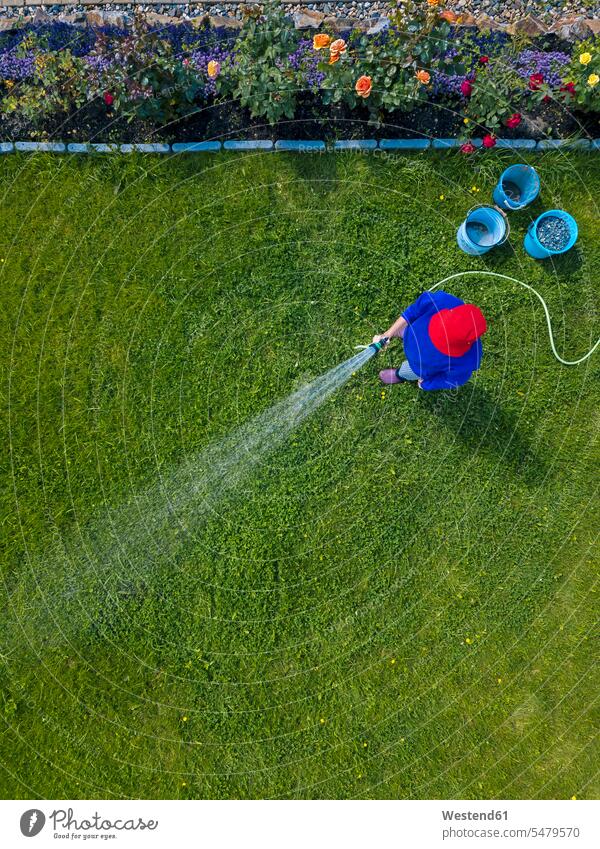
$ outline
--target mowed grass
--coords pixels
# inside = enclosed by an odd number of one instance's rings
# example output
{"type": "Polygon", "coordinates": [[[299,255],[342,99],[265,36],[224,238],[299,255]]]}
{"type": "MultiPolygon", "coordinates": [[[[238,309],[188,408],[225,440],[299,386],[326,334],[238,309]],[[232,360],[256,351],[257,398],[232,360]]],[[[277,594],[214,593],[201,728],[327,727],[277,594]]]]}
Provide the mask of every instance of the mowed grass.
{"type": "Polygon", "coordinates": [[[422,393],[407,385],[382,392],[376,371],[401,359],[398,344],[365,367],[209,515],[194,517],[178,545],[162,549],[150,526],[131,572],[119,556],[119,538],[102,562],[81,570],[86,540],[98,532],[107,508],[118,509],[217,439],[345,358],[387,325],[423,289],[456,270],[490,268],[534,284],[550,305],[558,348],[569,360],[585,353],[600,333],[600,156],[550,155],[537,159],[544,192],[532,211],[511,215],[511,245],[482,258],[467,257],[455,247],[455,230],[470,205],[489,201],[496,178],[511,157],[472,160],[430,155],[413,157],[235,155],[183,158],[115,158],[3,157],[0,162],[3,413],[9,441],[3,464],[0,789],[3,797],[302,798],[564,798],[597,796],[597,681],[593,639],[597,617],[598,449],[600,352],[578,368],[562,367],[552,357],[541,306],[525,290],[487,279],[455,281],[448,289],[481,305],[489,321],[483,368],[476,379],[456,393],[422,393]],[[532,214],[557,205],[576,215],[581,231],[577,250],[553,263],[536,263],[524,254],[521,241],[532,214]]]}

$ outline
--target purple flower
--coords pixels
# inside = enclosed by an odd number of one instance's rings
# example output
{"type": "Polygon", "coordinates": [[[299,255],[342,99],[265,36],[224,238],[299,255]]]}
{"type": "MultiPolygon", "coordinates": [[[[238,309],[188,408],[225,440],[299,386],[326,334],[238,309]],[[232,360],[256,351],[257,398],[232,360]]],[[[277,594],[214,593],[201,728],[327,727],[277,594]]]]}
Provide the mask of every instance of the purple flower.
{"type": "Polygon", "coordinates": [[[218,63],[222,72],[233,62],[234,56],[234,50],[226,46],[226,44],[220,44],[212,46],[204,46],[201,48],[192,50],[189,55],[190,62],[200,74],[204,82],[206,96],[216,94],[216,84],[217,78],[210,78],[207,70],[209,62],[214,61],[218,63]]]}
{"type": "Polygon", "coordinates": [[[430,90],[430,96],[435,97],[443,95],[462,97],[461,86],[465,79],[464,74],[448,74],[437,71],[433,73],[432,86],[430,90]]]}
{"type": "Polygon", "coordinates": [[[18,81],[25,79],[33,75],[34,67],[34,57],[33,52],[22,57],[15,56],[15,50],[10,50],[0,54],[0,78],[18,81]]]}
{"type": "Polygon", "coordinates": [[[101,55],[89,55],[84,57],[84,61],[90,68],[97,73],[107,72],[113,65],[113,61],[110,57],[101,55]]]}
{"type": "Polygon", "coordinates": [[[560,86],[565,66],[570,63],[570,55],[559,51],[549,52],[528,49],[523,51],[511,63],[521,78],[529,80],[532,74],[541,74],[545,82],[553,88],[560,86]]]}
{"type": "Polygon", "coordinates": [[[325,74],[318,70],[318,65],[321,58],[313,48],[312,39],[301,39],[293,53],[289,54],[287,58],[288,67],[296,73],[296,78],[301,87],[314,92],[319,90],[325,78],[325,74]]]}

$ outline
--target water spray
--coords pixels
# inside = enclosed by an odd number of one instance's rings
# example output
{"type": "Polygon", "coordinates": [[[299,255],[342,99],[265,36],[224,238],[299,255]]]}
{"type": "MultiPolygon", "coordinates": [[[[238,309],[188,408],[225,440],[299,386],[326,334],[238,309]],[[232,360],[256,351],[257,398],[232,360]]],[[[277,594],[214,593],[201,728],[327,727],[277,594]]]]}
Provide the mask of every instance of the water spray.
{"type": "MultiPolygon", "coordinates": [[[[237,497],[241,485],[258,472],[266,457],[283,444],[292,432],[320,407],[362,367],[385,347],[390,339],[383,337],[376,342],[361,346],[359,352],[322,374],[178,465],[163,471],[159,478],[121,504],[99,510],[84,527],[78,526],[75,534],[63,539],[39,561],[31,562],[25,577],[12,593],[10,606],[17,610],[27,609],[27,636],[32,646],[43,639],[45,649],[54,641],[63,642],[84,631],[91,635],[102,633],[108,639],[113,639],[114,620],[118,620],[119,600],[144,592],[145,583],[172,568],[202,525],[217,517],[228,499],[237,497]],[[113,618],[106,611],[115,611],[113,618]]],[[[548,308],[542,296],[530,285],[504,274],[488,271],[462,271],[448,276],[431,286],[432,291],[455,279],[471,276],[488,277],[508,281],[524,287],[537,297],[544,310],[553,354],[561,364],[575,366],[589,359],[600,344],[600,338],[587,353],[575,360],[565,360],[557,352],[548,308]]],[[[4,638],[3,621],[0,616],[0,642],[4,638]]],[[[14,632],[22,644],[22,626],[14,632]]]]}

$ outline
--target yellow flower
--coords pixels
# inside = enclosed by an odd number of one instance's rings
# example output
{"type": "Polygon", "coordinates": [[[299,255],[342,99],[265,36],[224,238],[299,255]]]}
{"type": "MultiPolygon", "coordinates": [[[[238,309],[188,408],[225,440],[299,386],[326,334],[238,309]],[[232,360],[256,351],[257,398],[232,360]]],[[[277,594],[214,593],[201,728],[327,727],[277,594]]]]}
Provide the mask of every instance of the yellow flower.
{"type": "Polygon", "coordinates": [[[596,86],[600,80],[600,76],[598,74],[592,73],[594,74],[590,74],[587,81],[589,86],[596,86]]]}
{"type": "Polygon", "coordinates": [[[582,65],[587,65],[591,61],[592,57],[590,53],[589,52],[585,52],[581,54],[580,55],[579,60],[582,65]]]}
{"type": "Polygon", "coordinates": [[[313,49],[318,50],[323,49],[329,47],[331,41],[331,37],[324,33],[318,33],[313,38],[313,49]]]}
{"type": "Polygon", "coordinates": [[[465,643],[469,645],[472,644],[472,639],[468,637],[465,639],[465,643]]]}
{"type": "Polygon", "coordinates": [[[445,195],[441,194],[439,197],[440,202],[441,201],[445,200],[445,195]]]}
{"type": "Polygon", "coordinates": [[[325,720],[326,721],[324,718],[320,718],[320,724],[325,724],[325,720]]]}
{"type": "Polygon", "coordinates": [[[221,67],[219,62],[215,60],[211,60],[208,64],[207,69],[208,76],[212,79],[216,78],[220,72],[221,67]]]}
{"type": "Polygon", "coordinates": [[[469,123],[470,119],[467,117],[466,116],[463,120],[463,122],[465,125],[469,123]]]}

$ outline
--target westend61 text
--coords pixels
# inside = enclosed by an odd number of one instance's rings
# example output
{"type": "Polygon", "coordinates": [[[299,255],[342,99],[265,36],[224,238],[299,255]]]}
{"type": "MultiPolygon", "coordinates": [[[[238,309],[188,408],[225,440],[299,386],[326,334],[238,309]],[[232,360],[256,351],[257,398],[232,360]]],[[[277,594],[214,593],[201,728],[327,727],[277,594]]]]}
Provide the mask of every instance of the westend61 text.
{"type": "Polygon", "coordinates": [[[475,821],[508,820],[508,810],[490,810],[489,812],[469,811],[454,811],[442,810],[442,816],[444,820],[461,820],[459,821],[470,820],[475,821]]]}

